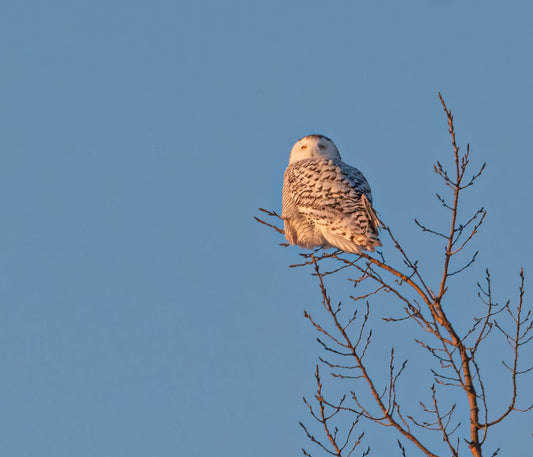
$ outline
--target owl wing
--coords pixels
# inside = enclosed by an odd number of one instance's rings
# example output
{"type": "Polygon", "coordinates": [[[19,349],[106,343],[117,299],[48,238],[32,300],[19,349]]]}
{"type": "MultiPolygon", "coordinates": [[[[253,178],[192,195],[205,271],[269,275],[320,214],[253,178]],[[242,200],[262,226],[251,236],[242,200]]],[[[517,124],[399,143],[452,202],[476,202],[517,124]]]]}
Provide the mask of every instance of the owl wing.
{"type": "Polygon", "coordinates": [[[361,193],[361,198],[365,208],[369,221],[373,227],[376,232],[381,224],[372,205],[373,202],[369,183],[361,171],[343,162],[340,162],[340,167],[342,172],[345,176],[354,190],[361,193]]]}
{"type": "Polygon", "coordinates": [[[284,233],[286,238],[290,244],[299,246],[310,249],[320,246],[326,248],[331,247],[314,224],[305,213],[300,211],[302,201],[308,200],[310,196],[305,190],[307,185],[305,180],[297,179],[295,175],[299,172],[292,165],[287,168],[284,178],[282,201],[282,218],[284,221],[284,233]]]}

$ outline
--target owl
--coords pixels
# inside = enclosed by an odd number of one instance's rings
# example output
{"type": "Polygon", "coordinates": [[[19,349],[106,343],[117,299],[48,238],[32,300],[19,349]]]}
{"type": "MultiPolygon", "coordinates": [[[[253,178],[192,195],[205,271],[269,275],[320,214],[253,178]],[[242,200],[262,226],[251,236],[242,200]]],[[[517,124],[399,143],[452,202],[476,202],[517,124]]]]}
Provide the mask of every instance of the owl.
{"type": "Polygon", "coordinates": [[[289,163],[284,175],[282,210],[285,236],[290,244],[310,249],[316,247],[329,248],[334,247],[349,253],[360,253],[365,250],[373,252],[376,246],[382,245],[378,237],[379,220],[372,206],[371,190],[365,177],[359,170],[343,162],[337,148],[331,139],[321,135],[309,135],[296,142],[291,151],[289,163]]]}

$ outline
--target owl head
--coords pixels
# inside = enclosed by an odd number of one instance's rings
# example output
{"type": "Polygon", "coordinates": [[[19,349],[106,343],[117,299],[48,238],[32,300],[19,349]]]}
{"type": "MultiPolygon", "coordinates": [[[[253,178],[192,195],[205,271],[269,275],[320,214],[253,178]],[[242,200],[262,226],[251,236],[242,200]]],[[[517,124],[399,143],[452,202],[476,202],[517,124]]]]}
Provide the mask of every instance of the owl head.
{"type": "Polygon", "coordinates": [[[306,136],[296,142],[291,151],[290,155],[289,164],[302,160],[309,159],[336,159],[340,160],[340,155],[337,148],[332,140],[322,135],[315,134],[306,136]]]}

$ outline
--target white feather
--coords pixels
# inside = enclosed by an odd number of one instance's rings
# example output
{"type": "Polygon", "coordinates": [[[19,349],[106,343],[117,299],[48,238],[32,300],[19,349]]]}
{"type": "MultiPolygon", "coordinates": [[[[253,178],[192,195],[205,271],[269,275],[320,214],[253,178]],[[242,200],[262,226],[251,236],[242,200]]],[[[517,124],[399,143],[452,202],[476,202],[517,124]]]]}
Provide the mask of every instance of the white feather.
{"type": "Polygon", "coordinates": [[[321,247],[325,248],[334,247],[347,252],[359,253],[363,250],[374,251],[375,247],[381,245],[378,235],[379,220],[372,206],[372,199],[370,187],[364,175],[358,170],[343,162],[335,145],[329,138],[319,135],[309,135],[298,141],[292,148],[288,166],[285,172],[283,190],[283,209],[282,216],[284,220],[285,235],[290,244],[308,248],[321,247]]]}

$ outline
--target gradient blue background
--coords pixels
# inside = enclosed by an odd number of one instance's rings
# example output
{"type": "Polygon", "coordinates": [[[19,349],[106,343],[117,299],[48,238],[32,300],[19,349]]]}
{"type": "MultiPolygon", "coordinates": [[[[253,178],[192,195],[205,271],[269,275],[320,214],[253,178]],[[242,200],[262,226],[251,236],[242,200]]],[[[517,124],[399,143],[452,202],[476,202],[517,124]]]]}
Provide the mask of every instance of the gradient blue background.
{"type": "MultiPolygon", "coordinates": [[[[533,68],[532,2],[416,0],[406,2],[345,0],[197,1],[51,1],[2,2],[0,6],[0,403],[0,454],[7,456],[136,456],[233,457],[298,455],[302,446],[312,450],[297,422],[310,422],[300,396],[314,393],[313,371],[320,350],[302,312],[321,308],[316,284],[307,271],[286,268],[298,260],[297,249],[279,248],[280,236],[251,220],[260,206],[280,211],[282,178],[292,143],[309,132],[333,137],[345,160],[363,170],[372,185],[377,210],[430,271],[442,247],[416,229],[413,217],[437,224],[443,215],[432,194],[443,189],[432,170],[434,160],[450,160],[446,121],[436,94],[440,91],[455,114],[458,142],[471,144],[473,165],[488,161],[486,175],[465,201],[473,208],[484,204],[490,215],[476,242],[481,254],[469,277],[457,284],[461,306],[471,306],[474,284],[490,266],[500,300],[515,295],[520,265],[532,272],[531,203],[533,68]]],[[[531,416],[516,416],[493,432],[488,451],[502,445],[502,456],[525,455],[531,447],[531,416]]],[[[405,404],[416,409],[417,394],[428,387],[412,388],[421,369],[416,353],[403,352],[411,360],[404,384],[405,404]]],[[[367,441],[378,455],[399,455],[395,435],[368,429],[367,441]]],[[[386,349],[412,337],[396,326],[382,341],[386,349]]],[[[487,370],[509,354],[504,347],[486,356],[487,370]]],[[[508,379],[494,375],[493,393],[507,392],[508,379]]]]}

